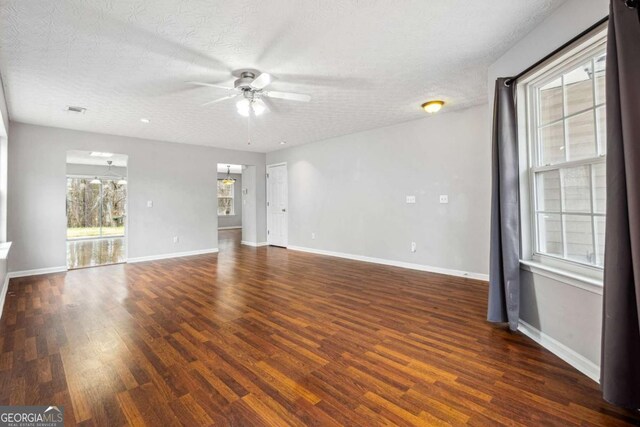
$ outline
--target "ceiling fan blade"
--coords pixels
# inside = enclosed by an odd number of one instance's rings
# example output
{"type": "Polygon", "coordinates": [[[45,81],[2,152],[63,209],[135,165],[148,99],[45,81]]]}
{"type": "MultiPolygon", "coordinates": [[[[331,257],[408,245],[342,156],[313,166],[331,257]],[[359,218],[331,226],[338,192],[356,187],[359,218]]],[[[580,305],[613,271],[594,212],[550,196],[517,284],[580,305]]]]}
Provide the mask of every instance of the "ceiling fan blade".
{"type": "Polygon", "coordinates": [[[224,100],[233,98],[238,96],[240,94],[233,94],[220,98],[202,104],[202,106],[206,106],[212,104],[223,101],[224,100]]]}
{"type": "Polygon", "coordinates": [[[227,87],[209,83],[193,81],[189,81],[185,83],[187,83],[202,86],[210,87],[228,90],[235,90],[235,88],[231,87],[227,87]]]}
{"type": "Polygon", "coordinates": [[[300,94],[287,92],[271,91],[263,93],[268,97],[272,98],[276,98],[294,101],[307,102],[311,101],[311,96],[306,94],[300,94]]]}
{"type": "Polygon", "coordinates": [[[257,89],[258,90],[262,89],[271,83],[272,79],[271,75],[267,73],[261,73],[259,76],[254,79],[250,85],[253,89],[257,89]]]}

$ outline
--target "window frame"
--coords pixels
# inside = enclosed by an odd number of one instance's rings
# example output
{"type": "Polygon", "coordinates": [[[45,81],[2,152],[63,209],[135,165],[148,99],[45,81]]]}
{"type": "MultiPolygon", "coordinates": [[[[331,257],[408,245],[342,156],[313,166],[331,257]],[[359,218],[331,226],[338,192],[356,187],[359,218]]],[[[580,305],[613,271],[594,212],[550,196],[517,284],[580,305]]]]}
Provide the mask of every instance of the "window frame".
{"type": "MultiPolygon", "coordinates": [[[[234,181],[235,182],[229,185],[232,187],[230,196],[220,196],[219,192],[218,191],[219,187],[217,187],[217,201],[221,199],[231,199],[231,213],[227,214],[222,214],[218,212],[218,217],[224,217],[235,216],[235,186],[236,182],[234,181]]],[[[218,179],[217,181],[217,185],[224,180],[225,179],[218,179]]],[[[218,209],[218,204],[217,207],[218,209]]]]}
{"type": "MultiPolygon", "coordinates": [[[[577,275],[601,283],[603,274],[603,267],[549,254],[539,252],[539,236],[537,230],[537,215],[542,212],[537,209],[536,188],[536,173],[558,170],[559,177],[562,181],[562,171],[560,170],[589,165],[590,188],[593,194],[593,174],[591,166],[605,162],[607,154],[601,154],[598,146],[597,121],[596,110],[606,102],[597,103],[594,81],[593,88],[593,106],[564,116],[566,106],[564,84],[562,103],[563,115],[561,119],[553,120],[544,125],[547,126],[593,110],[596,151],[595,157],[538,166],[538,112],[539,100],[534,100],[532,94],[537,96],[538,88],[594,57],[606,52],[607,23],[599,27],[522,77],[517,80],[517,105],[518,139],[527,142],[519,146],[521,216],[522,228],[521,263],[529,267],[534,265],[564,272],[573,276],[577,275]]],[[[592,241],[595,255],[597,238],[593,218],[607,215],[594,212],[594,198],[592,193],[590,198],[591,208],[590,212],[575,213],[591,217],[592,241]]],[[[564,194],[561,182],[560,187],[560,199],[561,205],[558,211],[551,214],[560,216],[560,224],[564,227],[563,215],[573,215],[575,212],[565,210],[562,200],[564,194]]],[[[562,227],[564,252],[566,254],[566,242],[564,238],[564,231],[562,227]]],[[[566,123],[564,137],[566,142],[566,123]]]]}

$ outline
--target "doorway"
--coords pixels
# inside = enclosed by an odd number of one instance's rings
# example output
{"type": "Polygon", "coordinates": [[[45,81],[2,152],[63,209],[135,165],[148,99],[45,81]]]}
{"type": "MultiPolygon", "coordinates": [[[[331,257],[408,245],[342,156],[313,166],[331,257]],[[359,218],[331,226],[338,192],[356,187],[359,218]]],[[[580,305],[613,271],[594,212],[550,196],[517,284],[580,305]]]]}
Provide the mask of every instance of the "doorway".
{"type": "Polygon", "coordinates": [[[244,178],[243,173],[244,167],[241,165],[225,163],[219,163],[217,166],[217,206],[218,228],[218,247],[221,252],[233,248],[239,247],[241,243],[242,230],[244,226],[244,211],[243,194],[244,178]]]}
{"type": "Polygon", "coordinates": [[[67,154],[67,173],[66,202],[67,224],[67,269],[73,269],[126,262],[127,189],[126,156],[109,153],[70,151],[67,154]]]}
{"type": "Polygon", "coordinates": [[[267,165],[267,244],[274,246],[287,247],[288,243],[288,194],[287,163],[267,165]]]}

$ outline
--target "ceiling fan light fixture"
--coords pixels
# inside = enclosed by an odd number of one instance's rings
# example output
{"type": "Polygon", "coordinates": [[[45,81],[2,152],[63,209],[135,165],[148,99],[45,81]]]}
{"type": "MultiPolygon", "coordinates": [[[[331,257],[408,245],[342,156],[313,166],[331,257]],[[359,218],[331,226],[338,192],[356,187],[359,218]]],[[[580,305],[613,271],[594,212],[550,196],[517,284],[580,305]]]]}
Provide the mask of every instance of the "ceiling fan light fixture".
{"type": "Polygon", "coordinates": [[[436,113],[441,110],[444,104],[444,101],[440,100],[432,100],[424,103],[421,106],[424,111],[431,114],[436,113]]]}
{"type": "Polygon", "coordinates": [[[248,117],[250,112],[251,104],[250,100],[246,98],[243,98],[236,103],[237,111],[239,114],[245,117],[248,117]]]}
{"type": "Polygon", "coordinates": [[[101,184],[101,180],[96,176],[95,178],[90,181],[90,184],[94,185],[98,185],[101,184]]]}
{"type": "Polygon", "coordinates": [[[254,100],[251,104],[251,106],[255,115],[258,116],[262,115],[266,110],[266,106],[265,102],[261,99],[256,99],[258,100],[254,100]]]}

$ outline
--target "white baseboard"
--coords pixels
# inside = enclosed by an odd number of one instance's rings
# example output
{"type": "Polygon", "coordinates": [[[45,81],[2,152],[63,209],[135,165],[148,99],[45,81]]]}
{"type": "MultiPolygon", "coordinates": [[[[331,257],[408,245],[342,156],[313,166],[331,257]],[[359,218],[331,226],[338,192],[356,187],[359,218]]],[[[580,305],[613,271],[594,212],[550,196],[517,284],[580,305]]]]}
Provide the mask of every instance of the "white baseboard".
{"type": "Polygon", "coordinates": [[[7,275],[8,278],[15,278],[48,274],[68,271],[67,266],[60,266],[56,267],[53,267],[37,269],[9,272],[7,275]]]}
{"type": "Polygon", "coordinates": [[[590,360],[581,355],[565,345],[534,327],[523,320],[519,320],[519,325],[518,330],[528,337],[542,346],[593,380],[599,383],[600,375],[600,367],[590,360]]]}
{"type": "Polygon", "coordinates": [[[127,263],[135,263],[166,259],[184,257],[199,255],[217,253],[219,248],[211,248],[209,249],[199,250],[193,251],[189,251],[174,253],[163,254],[132,258],[128,258],[127,263]]]}
{"type": "Polygon", "coordinates": [[[244,245],[255,247],[260,247],[265,246],[269,243],[265,242],[262,242],[258,243],[246,241],[241,241],[241,244],[244,245]]]}
{"type": "Polygon", "coordinates": [[[226,227],[218,227],[218,230],[225,230],[238,229],[242,229],[242,226],[228,226],[226,227]]]}
{"type": "Polygon", "coordinates": [[[296,246],[288,246],[287,249],[298,251],[330,256],[366,262],[404,268],[409,269],[429,272],[460,277],[472,278],[479,280],[488,281],[490,277],[486,274],[469,272],[430,266],[419,264],[404,262],[351,254],[323,250],[296,246]]]}

